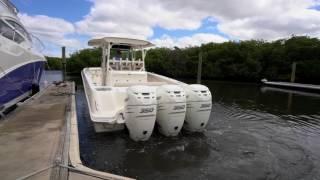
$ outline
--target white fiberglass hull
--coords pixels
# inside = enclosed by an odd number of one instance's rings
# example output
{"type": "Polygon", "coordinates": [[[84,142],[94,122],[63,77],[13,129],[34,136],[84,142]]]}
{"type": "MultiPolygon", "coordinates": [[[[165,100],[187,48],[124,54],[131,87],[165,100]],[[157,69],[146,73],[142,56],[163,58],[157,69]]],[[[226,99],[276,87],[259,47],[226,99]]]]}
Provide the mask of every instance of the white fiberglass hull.
{"type": "Polygon", "coordinates": [[[108,132],[122,130],[126,125],[129,130],[131,138],[136,141],[147,140],[151,135],[156,118],[161,127],[160,132],[166,136],[176,136],[185,124],[186,121],[188,125],[184,128],[190,131],[202,131],[209,120],[211,109],[211,93],[205,86],[197,85],[188,85],[179,81],[159,75],[153,73],[125,71],[117,72],[117,71],[109,73],[106,78],[107,86],[102,86],[101,68],[85,68],[82,72],[82,77],[91,120],[93,122],[96,132],[108,132]],[[162,100],[159,100],[159,94],[163,94],[162,100]],[[177,96],[172,96],[175,92],[177,96]],[[130,90],[131,87],[136,90],[130,90]],[[147,103],[150,98],[151,102],[147,103]],[[160,89],[164,90],[160,93],[160,89]],[[167,94],[168,91],[173,92],[167,94]]]}
{"type": "Polygon", "coordinates": [[[38,54],[31,49],[26,48],[16,43],[9,40],[2,36],[0,36],[0,82],[1,86],[0,91],[0,113],[24,99],[31,95],[36,89],[38,89],[43,70],[44,70],[45,60],[43,56],[38,54]]]}
{"type": "MultiPolygon", "coordinates": [[[[82,76],[84,89],[87,102],[88,105],[90,118],[94,126],[95,133],[96,132],[112,132],[116,131],[123,130],[125,126],[124,122],[117,122],[117,119],[119,115],[119,113],[117,113],[113,115],[109,115],[97,112],[99,111],[98,107],[99,108],[96,100],[97,98],[101,98],[96,92],[96,88],[92,87],[92,81],[86,77],[86,75],[83,70],[81,74],[82,76]]],[[[104,94],[104,97],[108,98],[112,97],[112,92],[109,93],[109,96],[104,94]]],[[[107,88],[111,91],[113,89],[111,88],[107,88]]]]}

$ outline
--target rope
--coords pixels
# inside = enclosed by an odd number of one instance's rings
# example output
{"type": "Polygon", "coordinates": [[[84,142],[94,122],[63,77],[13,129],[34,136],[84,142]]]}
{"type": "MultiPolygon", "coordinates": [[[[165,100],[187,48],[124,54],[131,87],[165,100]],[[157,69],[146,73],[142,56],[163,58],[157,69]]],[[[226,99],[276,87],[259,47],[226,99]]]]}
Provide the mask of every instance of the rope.
{"type": "Polygon", "coordinates": [[[51,165],[50,165],[46,167],[33,172],[19,178],[16,179],[19,180],[24,180],[36,175],[40,173],[42,173],[42,172],[55,167],[59,165],[57,164],[53,164],[51,165]]]}
{"type": "Polygon", "coordinates": [[[113,178],[108,178],[99,176],[92,173],[91,173],[81,170],[78,169],[73,167],[67,166],[60,164],[58,166],[69,169],[71,171],[81,174],[92,177],[98,178],[104,180],[109,180],[113,178]]]}

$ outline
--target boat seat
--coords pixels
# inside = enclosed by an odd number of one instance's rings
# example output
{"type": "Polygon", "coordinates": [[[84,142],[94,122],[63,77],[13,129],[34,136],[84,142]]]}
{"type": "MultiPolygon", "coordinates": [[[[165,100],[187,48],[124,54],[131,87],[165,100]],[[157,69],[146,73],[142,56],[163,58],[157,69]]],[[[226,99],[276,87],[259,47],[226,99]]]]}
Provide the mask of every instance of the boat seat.
{"type": "Polygon", "coordinates": [[[120,64],[120,70],[124,70],[131,71],[132,67],[132,62],[127,59],[128,60],[121,61],[120,64]]]}
{"type": "Polygon", "coordinates": [[[126,83],[115,83],[114,86],[117,87],[127,87],[137,85],[153,86],[159,86],[169,84],[165,82],[128,82],[126,83]]]}
{"type": "Polygon", "coordinates": [[[143,62],[141,61],[134,61],[132,65],[132,70],[137,71],[141,70],[143,67],[143,62]]]}

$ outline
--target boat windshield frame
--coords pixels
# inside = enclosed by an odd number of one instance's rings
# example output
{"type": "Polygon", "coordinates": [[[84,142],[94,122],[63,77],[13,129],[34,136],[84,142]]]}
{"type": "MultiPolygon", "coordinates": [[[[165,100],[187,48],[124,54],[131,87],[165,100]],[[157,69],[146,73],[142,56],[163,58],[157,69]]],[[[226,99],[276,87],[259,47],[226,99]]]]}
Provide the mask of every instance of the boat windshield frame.
{"type": "Polygon", "coordinates": [[[145,59],[148,49],[154,46],[151,42],[143,40],[133,39],[128,38],[110,37],[105,37],[98,39],[93,39],[88,42],[88,45],[91,46],[98,47],[102,49],[102,60],[101,64],[102,72],[102,82],[106,82],[106,77],[108,73],[106,72],[115,71],[145,71],[145,59]],[[115,58],[111,59],[111,50],[127,50],[133,52],[134,56],[131,56],[131,61],[129,58],[125,59],[120,58],[115,60],[115,58]],[[141,59],[135,59],[135,52],[141,51],[141,59]],[[133,68],[126,68],[131,67],[133,68]]]}

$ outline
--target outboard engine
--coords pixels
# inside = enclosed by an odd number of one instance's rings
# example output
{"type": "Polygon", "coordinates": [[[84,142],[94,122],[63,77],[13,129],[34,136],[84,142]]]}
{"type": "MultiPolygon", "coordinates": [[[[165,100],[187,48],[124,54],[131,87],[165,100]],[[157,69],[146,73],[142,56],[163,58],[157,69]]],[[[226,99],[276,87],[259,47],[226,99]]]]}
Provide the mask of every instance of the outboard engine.
{"type": "Polygon", "coordinates": [[[144,86],[132,86],[127,89],[128,96],[126,100],[126,111],[124,115],[126,120],[125,123],[129,131],[130,137],[132,139],[135,141],[145,141],[149,139],[153,131],[156,119],[157,104],[156,95],[156,91],[154,87],[144,86]]]}
{"type": "Polygon", "coordinates": [[[186,98],[184,90],[180,87],[176,85],[164,85],[157,88],[157,99],[158,103],[157,114],[157,118],[156,122],[157,122],[160,133],[166,136],[174,136],[178,135],[183,125],[185,117],[186,111],[186,98]]]}
{"type": "Polygon", "coordinates": [[[199,132],[203,131],[207,124],[208,120],[209,120],[212,106],[212,97],[210,91],[207,87],[202,85],[195,84],[193,85],[189,85],[189,86],[185,88],[186,93],[187,105],[186,119],[185,120],[184,129],[185,129],[192,132],[199,132]]]}

